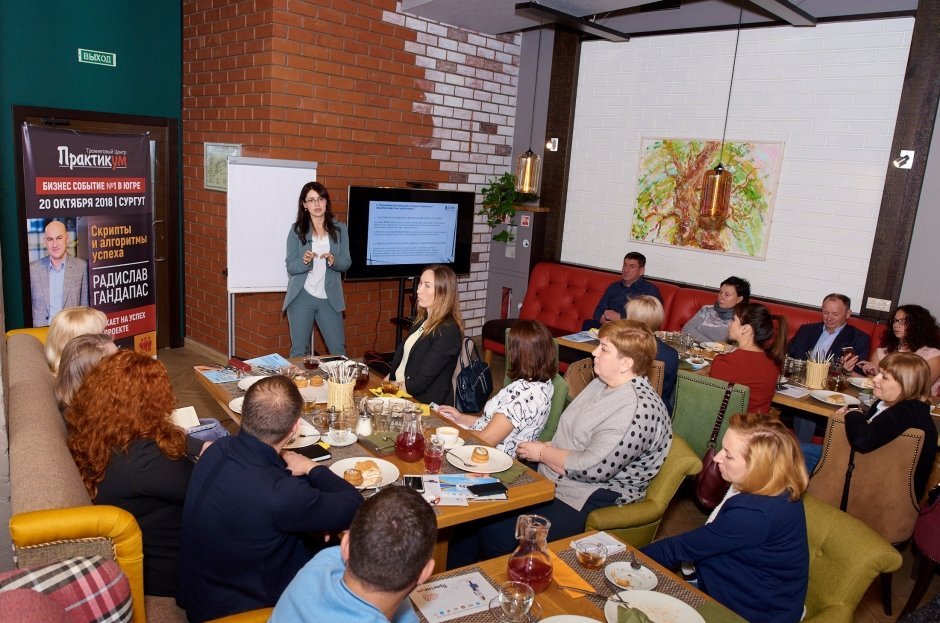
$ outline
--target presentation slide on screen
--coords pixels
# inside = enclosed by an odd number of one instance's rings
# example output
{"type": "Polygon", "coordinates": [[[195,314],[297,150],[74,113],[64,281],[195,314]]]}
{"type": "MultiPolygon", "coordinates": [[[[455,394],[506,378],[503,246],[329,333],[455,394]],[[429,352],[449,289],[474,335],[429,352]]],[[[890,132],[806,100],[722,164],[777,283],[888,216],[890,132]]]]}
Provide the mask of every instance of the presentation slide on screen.
{"type": "Polygon", "coordinates": [[[370,201],[366,264],[372,265],[450,263],[455,261],[455,254],[458,207],[457,203],[434,203],[370,201]]]}

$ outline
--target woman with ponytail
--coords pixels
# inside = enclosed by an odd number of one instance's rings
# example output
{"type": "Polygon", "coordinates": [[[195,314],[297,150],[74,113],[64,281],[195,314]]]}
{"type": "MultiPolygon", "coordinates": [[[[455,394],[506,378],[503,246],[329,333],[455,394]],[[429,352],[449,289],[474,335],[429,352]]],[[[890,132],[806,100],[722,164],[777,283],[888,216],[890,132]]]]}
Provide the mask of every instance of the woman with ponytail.
{"type": "Polygon", "coordinates": [[[730,353],[716,356],[709,371],[711,377],[745,385],[751,389],[747,412],[768,414],[776,387],[776,383],[786,356],[787,323],[783,316],[773,314],[762,304],[740,303],[735,307],[733,319],[729,328],[729,339],[737,343],[737,349],[730,353]]]}

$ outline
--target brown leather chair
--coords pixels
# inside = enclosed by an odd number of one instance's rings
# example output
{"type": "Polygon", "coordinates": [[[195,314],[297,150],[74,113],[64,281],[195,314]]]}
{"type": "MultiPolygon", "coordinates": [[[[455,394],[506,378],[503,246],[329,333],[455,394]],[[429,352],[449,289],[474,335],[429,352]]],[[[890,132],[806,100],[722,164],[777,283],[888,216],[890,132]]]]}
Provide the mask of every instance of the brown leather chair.
{"type": "MultiPolygon", "coordinates": [[[[828,424],[822,455],[809,482],[808,493],[831,505],[841,509],[865,523],[889,543],[899,545],[910,539],[918,516],[918,502],[914,490],[914,473],[923,445],[923,430],[909,429],[898,438],[872,452],[854,452],[853,467],[846,497],[845,492],[851,447],[846,435],[844,418],[831,417],[828,424]]],[[[882,574],[882,594],[885,613],[891,615],[890,574],[882,574]]]]}
{"type": "Polygon", "coordinates": [[[568,385],[567,401],[570,403],[595,377],[593,369],[593,357],[587,357],[569,365],[564,377],[568,385]]]}
{"type": "Polygon", "coordinates": [[[664,362],[658,360],[654,360],[648,373],[648,378],[651,385],[660,397],[662,398],[664,377],[664,362]]]}

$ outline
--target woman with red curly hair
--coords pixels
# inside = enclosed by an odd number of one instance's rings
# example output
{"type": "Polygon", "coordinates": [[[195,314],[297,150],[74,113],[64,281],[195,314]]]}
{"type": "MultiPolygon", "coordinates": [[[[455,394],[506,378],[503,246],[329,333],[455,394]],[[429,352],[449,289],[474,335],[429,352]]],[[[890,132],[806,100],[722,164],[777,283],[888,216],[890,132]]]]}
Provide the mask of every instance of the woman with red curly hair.
{"type": "Polygon", "coordinates": [[[103,360],[87,374],[65,415],[69,428],[68,444],[90,496],[95,504],[108,504],[123,508],[135,516],[143,535],[145,594],[171,597],[175,590],[182,508],[193,464],[186,456],[187,440],[183,430],[171,423],[170,414],[176,403],[167,371],[162,363],[131,351],[120,351],[103,360]]]}

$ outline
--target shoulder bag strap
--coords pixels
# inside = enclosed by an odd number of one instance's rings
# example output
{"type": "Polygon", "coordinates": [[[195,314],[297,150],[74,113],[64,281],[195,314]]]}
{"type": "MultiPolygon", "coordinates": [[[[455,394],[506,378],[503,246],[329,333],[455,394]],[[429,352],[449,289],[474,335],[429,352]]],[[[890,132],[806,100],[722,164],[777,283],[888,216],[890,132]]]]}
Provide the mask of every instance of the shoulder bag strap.
{"type": "Polygon", "coordinates": [[[851,447],[845,476],[842,495],[839,507],[841,511],[846,512],[852,476],[854,469],[854,463],[855,449],[851,447]]]}
{"type": "Polygon", "coordinates": [[[718,435],[720,431],[723,421],[733,390],[733,383],[729,383],[725,391],[715,422],[707,447],[712,449],[716,448],[718,435]]]}

